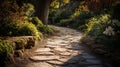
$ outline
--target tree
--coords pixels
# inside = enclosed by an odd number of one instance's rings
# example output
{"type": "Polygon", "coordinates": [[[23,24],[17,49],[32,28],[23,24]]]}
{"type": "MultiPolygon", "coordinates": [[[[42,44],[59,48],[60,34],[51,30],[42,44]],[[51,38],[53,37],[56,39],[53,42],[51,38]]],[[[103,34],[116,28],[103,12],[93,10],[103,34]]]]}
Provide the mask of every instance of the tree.
{"type": "Polygon", "coordinates": [[[49,9],[49,6],[51,2],[51,0],[39,0],[39,9],[38,9],[36,14],[38,15],[38,16],[42,21],[43,22],[46,24],[48,24],[48,19],[49,11],[48,13],[49,9]]]}
{"type": "Polygon", "coordinates": [[[32,3],[35,7],[36,13],[35,11],[35,15],[39,17],[39,20],[40,18],[42,22],[47,25],[48,23],[48,19],[49,11],[48,13],[49,9],[49,6],[52,1],[53,0],[38,0],[34,1],[32,0],[28,0],[28,2],[32,3]]]}
{"type": "MultiPolygon", "coordinates": [[[[49,7],[51,2],[55,0],[37,0],[35,1],[31,0],[30,2],[35,5],[35,9],[36,11],[35,16],[36,14],[39,18],[39,20],[40,18],[42,22],[47,25],[48,23],[48,19],[49,11],[49,7]]],[[[64,0],[65,2],[69,2],[69,0],[64,0]]],[[[61,1],[63,0],[59,0],[57,1],[61,1]]],[[[28,1],[29,1],[30,0],[28,0],[28,1]]]]}

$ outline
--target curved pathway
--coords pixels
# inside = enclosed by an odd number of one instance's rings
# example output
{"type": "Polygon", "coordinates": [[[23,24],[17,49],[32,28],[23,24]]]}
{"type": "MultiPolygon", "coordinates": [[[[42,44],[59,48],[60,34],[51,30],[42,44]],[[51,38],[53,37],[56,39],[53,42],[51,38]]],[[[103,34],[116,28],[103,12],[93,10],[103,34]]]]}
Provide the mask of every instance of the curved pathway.
{"type": "Polygon", "coordinates": [[[39,48],[34,51],[33,56],[32,56],[29,58],[32,62],[28,64],[25,65],[25,67],[110,67],[108,66],[104,66],[107,64],[105,63],[101,60],[95,56],[88,52],[88,50],[80,44],[80,40],[82,36],[82,33],[75,30],[69,28],[59,27],[54,27],[60,30],[60,32],[56,34],[57,35],[51,37],[47,39],[47,43],[45,47],[43,48],[39,48]]]}

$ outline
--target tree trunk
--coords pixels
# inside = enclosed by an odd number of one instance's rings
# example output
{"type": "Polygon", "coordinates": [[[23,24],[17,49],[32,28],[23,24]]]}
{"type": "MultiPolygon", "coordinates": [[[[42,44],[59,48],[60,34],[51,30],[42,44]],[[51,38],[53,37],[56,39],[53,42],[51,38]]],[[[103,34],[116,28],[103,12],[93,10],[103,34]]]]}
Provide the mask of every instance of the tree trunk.
{"type": "Polygon", "coordinates": [[[48,24],[48,20],[49,10],[49,6],[51,2],[51,0],[37,0],[37,3],[35,5],[36,9],[36,13],[35,13],[39,18],[39,20],[40,18],[42,22],[47,25],[48,24]]]}

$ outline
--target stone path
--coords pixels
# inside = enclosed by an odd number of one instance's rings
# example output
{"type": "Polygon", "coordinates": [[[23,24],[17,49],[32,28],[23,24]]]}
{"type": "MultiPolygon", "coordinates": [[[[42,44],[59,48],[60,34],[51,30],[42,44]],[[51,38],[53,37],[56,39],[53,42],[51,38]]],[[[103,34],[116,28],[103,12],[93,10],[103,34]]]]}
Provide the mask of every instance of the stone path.
{"type": "Polygon", "coordinates": [[[33,56],[30,57],[30,60],[34,62],[27,64],[26,65],[25,67],[108,67],[110,66],[105,66],[105,63],[101,60],[95,56],[91,54],[87,51],[86,51],[84,47],[79,44],[82,34],[82,33],[79,32],[75,30],[69,28],[57,27],[55,28],[58,28],[60,31],[60,33],[56,34],[57,35],[51,37],[47,39],[47,43],[45,47],[43,48],[39,48],[35,50],[33,56]]]}

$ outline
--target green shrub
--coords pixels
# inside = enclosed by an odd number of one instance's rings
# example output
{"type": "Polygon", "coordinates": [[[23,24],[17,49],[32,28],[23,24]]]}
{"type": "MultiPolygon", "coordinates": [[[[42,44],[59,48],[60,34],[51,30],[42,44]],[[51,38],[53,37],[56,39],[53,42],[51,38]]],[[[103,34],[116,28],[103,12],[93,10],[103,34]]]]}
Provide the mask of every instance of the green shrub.
{"type": "Polygon", "coordinates": [[[31,22],[37,26],[38,25],[42,27],[44,25],[41,20],[37,17],[33,17],[31,22]]]}
{"type": "Polygon", "coordinates": [[[4,24],[3,27],[1,25],[0,31],[2,31],[0,34],[0,36],[35,36],[39,38],[43,35],[38,31],[36,26],[30,22],[27,21],[27,22],[21,24],[13,23],[8,24],[4,24]]]}
{"type": "Polygon", "coordinates": [[[96,43],[102,44],[108,49],[105,49],[113,52],[118,51],[120,51],[119,48],[120,48],[119,43],[120,34],[119,36],[120,33],[119,32],[120,30],[118,28],[120,27],[119,24],[120,22],[117,20],[110,20],[110,15],[108,14],[101,14],[103,15],[96,16],[90,19],[87,25],[86,36],[90,36],[89,35],[93,37],[96,43]]]}
{"type": "Polygon", "coordinates": [[[72,22],[72,19],[62,19],[62,21],[61,19],[59,23],[57,23],[57,25],[64,26],[69,27],[67,26],[73,25],[71,24],[75,22],[72,22]]]}
{"type": "Polygon", "coordinates": [[[35,12],[34,5],[33,5],[29,3],[24,3],[24,6],[23,4],[24,11],[26,16],[30,16],[35,12]]]}
{"type": "Polygon", "coordinates": [[[0,40],[0,55],[3,54],[7,54],[12,52],[13,50],[13,48],[11,44],[6,40],[0,40]]]}
{"type": "MultiPolygon", "coordinates": [[[[7,57],[8,59],[8,55],[11,53],[13,53],[13,46],[6,40],[0,40],[0,64],[4,64],[4,62],[6,59],[7,57]]],[[[9,57],[9,58],[10,58],[11,57],[9,57]]]]}
{"type": "Polygon", "coordinates": [[[85,23],[86,25],[86,20],[87,20],[92,17],[91,13],[87,11],[83,11],[77,14],[75,13],[72,15],[70,15],[72,16],[67,19],[63,18],[65,19],[60,18],[62,19],[57,23],[56,24],[60,26],[70,27],[73,28],[81,30],[81,31],[86,29],[85,23]]]}
{"type": "MultiPolygon", "coordinates": [[[[58,10],[57,12],[55,12],[55,15],[53,15],[52,19],[53,18],[54,22],[56,24],[56,23],[59,23],[61,19],[67,19],[70,18],[71,14],[70,12],[67,12],[64,8],[63,10],[58,10]]],[[[52,16],[52,15],[51,16],[52,16]]]]}
{"type": "Polygon", "coordinates": [[[84,23],[85,25],[86,20],[87,20],[92,17],[91,13],[87,11],[82,11],[76,18],[76,22],[78,22],[83,25],[84,23]]]}
{"type": "Polygon", "coordinates": [[[41,26],[38,25],[37,27],[39,31],[40,30],[42,33],[47,34],[54,34],[55,33],[55,29],[51,28],[53,27],[47,26],[45,25],[41,27],[41,26]]]}
{"type": "Polygon", "coordinates": [[[7,24],[1,24],[0,28],[1,34],[0,32],[0,36],[11,36],[19,34],[18,33],[19,28],[19,24],[14,23],[11,23],[7,24]]]}
{"type": "Polygon", "coordinates": [[[91,35],[96,37],[103,34],[103,32],[108,23],[110,15],[108,14],[101,14],[103,15],[93,17],[90,19],[89,19],[87,24],[85,25],[87,25],[87,29],[86,34],[91,35]]]}
{"type": "Polygon", "coordinates": [[[84,32],[86,31],[87,27],[86,25],[82,25],[77,28],[77,29],[84,32]]]}
{"type": "Polygon", "coordinates": [[[41,37],[41,34],[40,33],[37,29],[35,25],[29,22],[30,23],[27,22],[25,23],[20,26],[19,32],[18,30],[19,35],[30,36],[35,36],[39,38],[41,37]]]}
{"type": "Polygon", "coordinates": [[[81,11],[81,12],[77,14],[75,12],[71,17],[73,21],[72,20],[73,23],[71,25],[72,28],[78,29],[82,31],[82,30],[86,29],[85,25],[87,22],[86,21],[93,16],[91,14],[89,11],[81,11]]]}
{"type": "Polygon", "coordinates": [[[35,24],[36,28],[41,32],[45,34],[52,34],[56,31],[51,27],[43,24],[41,20],[37,17],[33,17],[31,22],[34,24],[35,24]]]}

